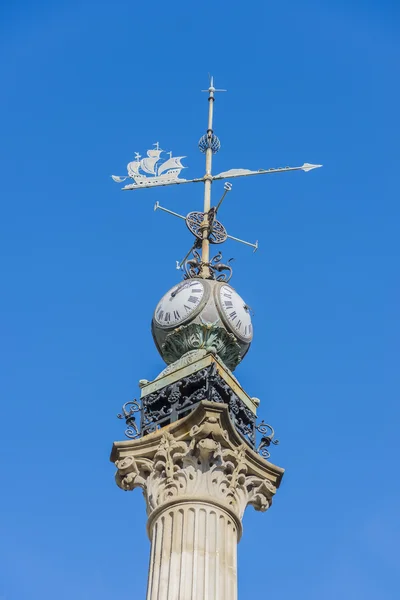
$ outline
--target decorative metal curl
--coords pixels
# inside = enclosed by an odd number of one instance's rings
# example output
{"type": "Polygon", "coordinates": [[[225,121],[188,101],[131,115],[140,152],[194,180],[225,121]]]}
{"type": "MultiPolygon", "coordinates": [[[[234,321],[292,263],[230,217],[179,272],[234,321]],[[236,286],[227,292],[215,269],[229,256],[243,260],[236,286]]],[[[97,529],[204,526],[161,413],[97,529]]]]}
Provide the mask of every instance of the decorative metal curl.
{"type": "Polygon", "coordinates": [[[124,433],[127,437],[131,439],[137,439],[140,435],[140,431],[136,423],[136,419],[134,413],[141,412],[141,407],[137,400],[133,400],[125,403],[122,408],[123,414],[117,414],[117,418],[121,419],[125,419],[126,424],[127,428],[124,433]]]}
{"type": "Polygon", "coordinates": [[[183,266],[185,271],[184,278],[189,279],[196,277],[200,272],[202,264],[201,258],[199,253],[195,249],[193,252],[193,258],[186,260],[183,266]]]}
{"type": "Polygon", "coordinates": [[[221,144],[219,138],[213,133],[209,133],[202,136],[199,141],[198,145],[201,152],[205,153],[209,147],[211,149],[214,155],[216,153],[220,150],[221,144]]]}
{"type": "Polygon", "coordinates": [[[222,258],[222,253],[220,252],[210,261],[209,265],[208,265],[213,276],[217,281],[225,282],[229,282],[232,276],[232,267],[228,264],[235,259],[232,258],[228,259],[227,264],[220,262],[222,258]],[[223,273],[223,271],[227,271],[227,273],[223,273]],[[220,275],[216,275],[217,272],[220,275]]]}
{"type": "Polygon", "coordinates": [[[185,272],[184,277],[186,279],[196,278],[199,274],[203,265],[205,265],[209,267],[211,278],[222,282],[229,282],[232,276],[232,267],[228,264],[235,259],[231,258],[225,263],[220,262],[222,258],[222,253],[220,252],[207,263],[202,262],[199,252],[195,250],[193,252],[193,258],[186,260],[183,266],[185,272]]]}
{"type": "Polygon", "coordinates": [[[277,445],[279,444],[279,440],[273,439],[275,434],[273,427],[263,421],[258,425],[256,425],[256,430],[263,435],[258,446],[257,451],[262,457],[266,459],[270,458],[270,453],[267,448],[272,444],[277,445]]]}

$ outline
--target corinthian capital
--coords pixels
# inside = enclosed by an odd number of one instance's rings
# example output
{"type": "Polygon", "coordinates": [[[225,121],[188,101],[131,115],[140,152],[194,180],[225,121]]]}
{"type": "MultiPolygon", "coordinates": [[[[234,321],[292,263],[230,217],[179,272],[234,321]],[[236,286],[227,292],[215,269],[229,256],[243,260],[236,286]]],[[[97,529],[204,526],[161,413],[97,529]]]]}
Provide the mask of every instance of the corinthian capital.
{"type": "Polygon", "coordinates": [[[159,513],[162,508],[183,502],[199,502],[217,505],[229,512],[239,522],[247,506],[251,505],[257,510],[264,511],[268,509],[283,475],[283,470],[260,457],[244,442],[232,424],[228,414],[228,407],[222,404],[203,401],[190,415],[139,440],[114,443],[111,459],[117,467],[116,482],[122,490],[132,490],[139,487],[144,491],[149,518],[155,512],[159,513]]]}

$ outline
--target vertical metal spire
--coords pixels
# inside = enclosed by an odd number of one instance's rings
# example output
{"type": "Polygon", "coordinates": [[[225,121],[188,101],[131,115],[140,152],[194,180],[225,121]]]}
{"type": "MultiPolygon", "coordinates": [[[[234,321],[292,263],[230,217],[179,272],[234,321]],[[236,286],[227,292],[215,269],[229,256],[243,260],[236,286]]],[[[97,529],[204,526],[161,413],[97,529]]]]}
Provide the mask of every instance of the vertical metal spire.
{"type": "Polygon", "coordinates": [[[202,237],[201,260],[202,264],[200,274],[201,277],[210,278],[210,270],[208,265],[209,261],[209,241],[208,237],[209,231],[209,211],[211,207],[212,164],[212,156],[214,152],[218,151],[219,147],[219,140],[213,135],[213,120],[214,96],[215,92],[224,92],[227,90],[217,89],[214,86],[214,81],[211,75],[209,90],[201,90],[209,93],[208,100],[209,105],[208,112],[208,123],[205,146],[205,157],[206,159],[204,181],[204,208],[203,206],[204,218],[201,225],[202,237]]]}

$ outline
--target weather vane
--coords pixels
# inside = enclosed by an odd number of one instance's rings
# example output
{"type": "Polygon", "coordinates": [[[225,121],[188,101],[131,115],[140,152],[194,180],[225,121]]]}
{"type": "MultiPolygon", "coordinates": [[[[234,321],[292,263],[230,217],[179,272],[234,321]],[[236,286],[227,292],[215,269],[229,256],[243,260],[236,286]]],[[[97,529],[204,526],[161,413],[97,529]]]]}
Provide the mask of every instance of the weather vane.
{"type": "Polygon", "coordinates": [[[203,212],[190,212],[186,217],[163,207],[156,203],[154,210],[159,209],[181,219],[185,220],[187,226],[195,238],[193,245],[182,261],[177,261],[177,269],[184,269],[185,278],[201,277],[207,279],[216,279],[222,281],[228,281],[232,272],[231,267],[227,264],[220,263],[222,256],[220,252],[210,261],[210,244],[220,244],[229,239],[239,242],[254,248],[255,252],[258,248],[258,242],[250,243],[228,234],[225,228],[216,218],[219,209],[226,195],[232,189],[232,185],[229,181],[224,183],[224,192],[217,206],[211,208],[211,188],[212,182],[240,177],[301,170],[305,172],[323,166],[305,163],[301,166],[252,170],[239,168],[222,172],[216,175],[212,175],[212,156],[220,150],[220,142],[213,130],[213,108],[216,92],[226,92],[215,87],[211,76],[209,90],[201,90],[208,93],[209,108],[208,113],[208,125],[206,134],[201,137],[198,144],[201,152],[205,154],[206,166],[204,177],[186,180],[178,177],[185,166],[180,162],[185,156],[173,157],[172,152],[168,152],[169,156],[165,161],[160,156],[164,152],[160,147],[158,142],[154,143],[155,148],[147,151],[147,156],[143,159],[139,153],[135,153],[135,160],[130,162],[127,166],[128,175],[124,176],[118,176],[112,175],[112,179],[119,184],[131,178],[134,183],[129,183],[122,188],[123,191],[170,185],[204,182],[204,201],[203,212]],[[192,252],[194,258],[188,259],[192,252]],[[227,270],[230,275],[222,272],[227,270]]]}

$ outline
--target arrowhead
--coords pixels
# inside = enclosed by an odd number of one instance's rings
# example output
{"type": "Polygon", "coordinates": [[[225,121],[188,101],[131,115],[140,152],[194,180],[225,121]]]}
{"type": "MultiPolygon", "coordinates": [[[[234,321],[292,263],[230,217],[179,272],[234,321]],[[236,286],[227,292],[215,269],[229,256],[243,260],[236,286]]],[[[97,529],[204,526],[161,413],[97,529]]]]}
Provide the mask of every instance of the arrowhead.
{"type": "Polygon", "coordinates": [[[300,167],[303,171],[307,172],[316,168],[319,168],[323,166],[324,165],[316,165],[308,163],[304,163],[302,167],[300,167]]]}

